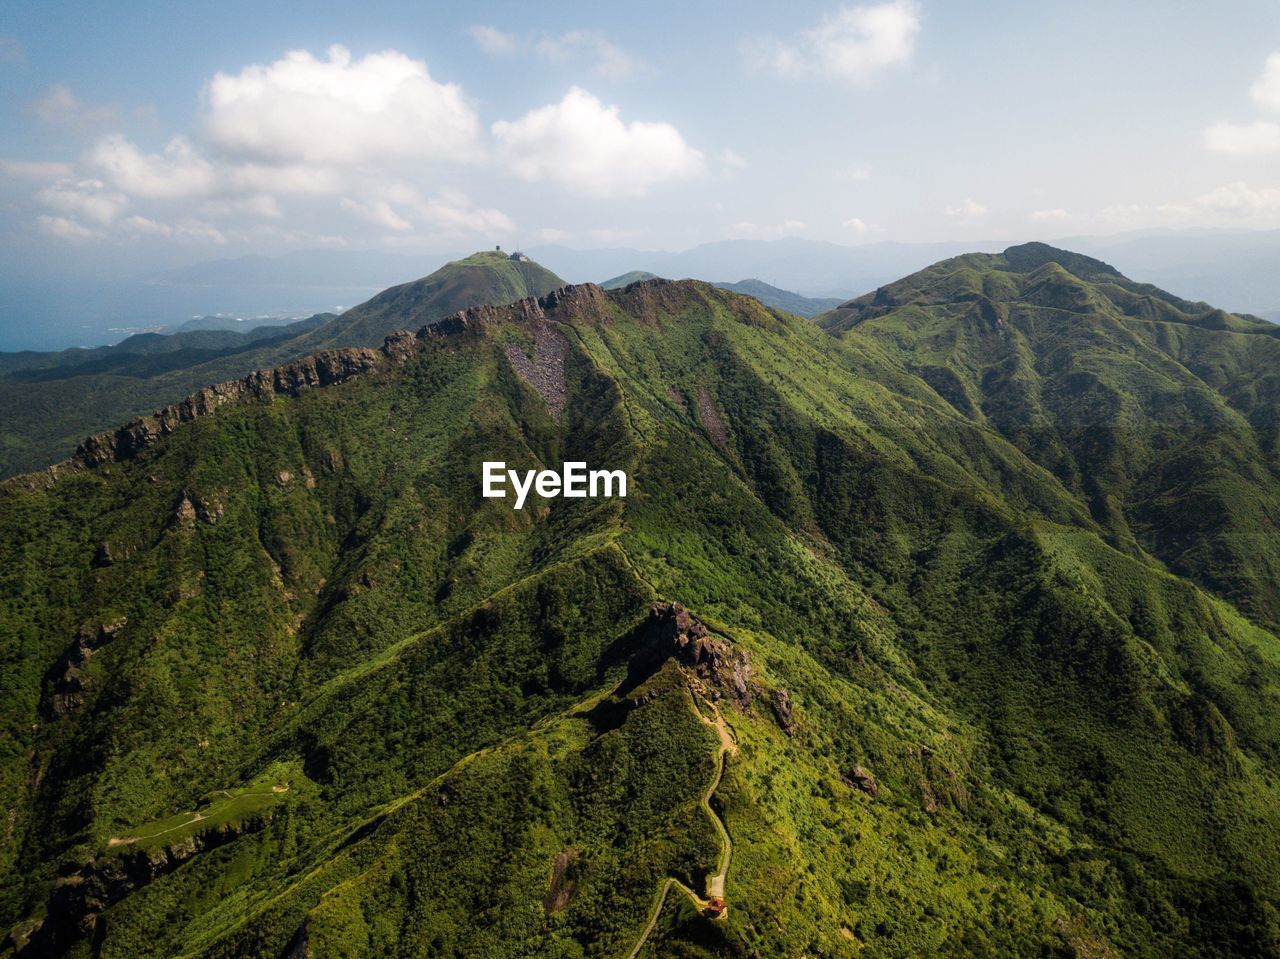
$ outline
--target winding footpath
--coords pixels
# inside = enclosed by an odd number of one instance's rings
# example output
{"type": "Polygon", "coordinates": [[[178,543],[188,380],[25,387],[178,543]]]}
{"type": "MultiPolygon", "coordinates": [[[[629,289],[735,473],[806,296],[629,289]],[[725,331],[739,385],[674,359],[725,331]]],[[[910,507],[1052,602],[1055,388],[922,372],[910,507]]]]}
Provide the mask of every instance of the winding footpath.
{"type": "Polygon", "coordinates": [[[707,896],[705,900],[676,878],[668,877],[662,883],[649,918],[638,939],[625,959],[636,959],[656,925],[664,907],[670,889],[674,886],[686,894],[700,912],[705,909],[710,898],[724,898],[725,883],[732,851],[732,843],[725,825],[709,804],[722,779],[728,756],[736,751],[737,746],[727,725],[714,702],[708,704],[715,716],[714,720],[709,719],[697,708],[696,695],[691,688],[690,706],[702,722],[716,729],[720,742],[717,757],[717,770],[714,778],[700,801],[720,835],[722,847],[717,872],[707,878],[707,896]]]}

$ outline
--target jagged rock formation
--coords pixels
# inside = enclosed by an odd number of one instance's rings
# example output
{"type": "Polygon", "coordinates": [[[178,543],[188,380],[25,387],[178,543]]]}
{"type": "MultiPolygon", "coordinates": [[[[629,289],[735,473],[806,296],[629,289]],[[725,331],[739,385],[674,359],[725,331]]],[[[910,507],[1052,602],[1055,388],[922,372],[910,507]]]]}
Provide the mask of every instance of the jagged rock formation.
{"type": "Polygon", "coordinates": [[[792,706],[789,693],[785,688],[779,688],[774,693],[771,705],[776,719],[779,725],[788,736],[794,735],[796,728],[796,723],[792,711],[792,706]]]}
{"type": "Polygon", "coordinates": [[[856,765],[850,772],[846,780],[850,786],[861,791],[875,799],[878,792],[878,783],[874,775],[861,765],[856,765]]]}
{"type": "MultiPolygon", "coordinates": [[[[148,417],[138,417],[119,430],[90,437],[81,444],[70,463],[92,468],[108,462],[130,459],[162,437],[169,435],[181,423],[208,415],[221,406],[248,398],[262,400],[277,395],[296,396],[307,389],[339,383],[380,366],[391,354],[364,348],[354,348],[324,352],[275,369],[262,370],[237,380],[208,387],[148,417]]],[[[55,474],[62,467],[51,467],[55,474]]]]}
{"type": "Polygon", "coordinates": [[[740,707],[745,708],[752,700],[751,667],[748,655],[723,639],[712,635],[703,624],[678,603],[664,602],[653,606],[640,630],[641,649],[637,659],[649,668],[671,657],[688,669],[696,679],[707,686],[712,699],[727,695],[740,707]]]}
{"type": "Polygon", "coordinates": [[[101,648],[115,638],[127,623],[126,618],[122,616],[111,620],[82,628],[74,640],[50,671],[46,704],[46,712],[53,716],[62,716],[82,705],[92,686],[92,682],[85,672],[85,667],[91,657],[101,648]]]}

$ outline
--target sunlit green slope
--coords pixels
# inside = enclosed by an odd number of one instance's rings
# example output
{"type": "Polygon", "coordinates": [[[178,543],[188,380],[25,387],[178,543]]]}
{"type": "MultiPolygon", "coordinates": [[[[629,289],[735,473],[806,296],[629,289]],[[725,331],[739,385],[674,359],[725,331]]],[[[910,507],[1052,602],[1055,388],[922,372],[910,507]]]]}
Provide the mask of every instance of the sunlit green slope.
{"type": "Polygon", "coordinates": [[[1280,845],[1280,643],[1253,612],[1268,600],[1245,579],[1230,606],[1198,568],[1176,576],[1066,471],[987,415],[962,408],[887,330],[834,337],[811,323],[700,283],[651,281],[608,293],[587,285],[505,308],[482,308],[381,349],[340,351],[246,387],[206,416],[103,438],[94,459],[0,486],[1,789],[13,823],[0,845],[0,920],[18,954],[91,956],[628,956],[700,956],[1277,955],[1280,845]],[[574,460],[629,473],[626,499],[538,499],[521,509],[479,495],[482,460],[522,469],[574,460]],[[701,916],[694,905],[725,854],[717,820],[733,840],[721,918],[701,916]],[[693,614],[682,643],[653,628],[655,605],[673,601],[693,614]],[[716,780],[718,715],[733,743],[716,780]],[[666,880],[675,880],[648,936],[643,936],[666,880]]]}

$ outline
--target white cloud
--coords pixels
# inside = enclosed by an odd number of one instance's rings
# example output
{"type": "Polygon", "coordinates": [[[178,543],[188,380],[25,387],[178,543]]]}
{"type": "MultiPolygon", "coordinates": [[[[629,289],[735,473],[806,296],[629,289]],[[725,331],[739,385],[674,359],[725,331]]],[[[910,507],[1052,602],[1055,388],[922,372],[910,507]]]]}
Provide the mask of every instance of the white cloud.
{"type": "Polygon", "coordinates": [[[111,104],[89,104],[79,98],[70,87],[64,84],[55,84],[43,91],[29,106],[41,121],[51,125],[67,127],[79,131],[97,130],[118,122],[121,118],[119,109],[111,104]]]}
{"type": "Polygon", "coordinates": [[[779,223],[770,225],[760,225],[750,221],[741,221],[731,225],[728,229],[729,234],[736,237],[769,239],[795,235],[803,232],[806,228],[806,224],[802,221],[795,219],[789,219],[779,223]]]}
{"type": "Polygon", "coordinates": [[[88,162],[110,180],[119,189],[133,196],[168,199],[207,195],[215,190],[216,176],[213,167],[182,137],[174,137],[160,154],[145,154],[122,135],[112,135],[99,140],[89,152],[88,162]]]}
{"type": "Polygon", "coordinates": [[[538,42],[535,49],[539,57],[550,63],[565,63],[579,56],[585,56],[593,61],[592,68],[597,75],[612,80],[624,79],[638,72],[641,66],[640,62],[612,43],[602,34],[591,31],[571,31],[556,37],[547,37],[538,42]]]}
{"type": "Polygon", "coordinates": [[[469,28],[467,32],[486,54],[493,56],[506,56],[515,52],[518,44],[515,37],[503,32],[492,26],[477,24],[469,28]]]}
{"type": "Polygon", "coordinates": [[[475,234],[489,236],[514,232],[516,225],[500,210],[474,207],[465,195],[450,190],[432,198],[424,198],[410,184],[394,183],[385,188],[385,196],[361,201],[346,196],[341,202],[343,208],[376,225],[394,232],[405,233],[413,231],[417,222],[437,233],[462,236],[475,234]]]}
{"type": "Polygon", "coordinates": [[[341,202],[342,207],[372,223],[394,231],[405,232],[412,230],[412,224],[392,208],[388,202],[381,200],[366,202],[361,202],[348,198],[343,198],[341,202]]]}
{"type": "Polygon", "coordinates": [[[890,0],[874,5],[843,7],[827,17],[817,26],[804,32],[793,43],[769,42],[758,45],[754,55],[758,63],[768,66],[783,75],[803,75],[812,73],[860,85],[868,83],[888,68],[908,62],[913,55],[915,39],[921,26],[918,4],[912,0],[890,0]]]}
{"type": "Polygon", "coordinates": [[[1280,152],[1280,124],[1267,121],[1258,121],[1248,124],[1220,123],[1211,126],[1205,130],[1204,137],[1207,148],[1213,151],[1238,156],[1255,156],[1280,152]]]}
{"type": "Polygon", "coordinates": [[[1264,109],[1280,112],[1280,53],[1273,53],[1267,58],[1262,75],[1254,83],[1250,89],[1250,95],[1253,101],[1264,109]]]}
{"type": "Polygon", "coordinates": [[[966,198],[959,204],[945,209],[946,216],[957,219],[966,220],[974,220],[983,217],[987,212],[987,208],[982,204],[977,202],[970,198],[966,198]]]}
{"type": "Polygon", "coordinates": [[[1272,212],[1280,210],[1280,188],[1253,188],[1242,182],[1238,181],[1216,189],[1197,197],[1194,201],[1195,207],[1220,213],[1241,214],[1250,214],[1272,212]]]}
{"type": "Polygon", "coordinates": [[[548,227],[544,227],[535,231],[532,238],[535,242],[542,243],[562,243],[569,238],[569,234],[565,231],[561,229],[548,227]]]}
{"type": "Polygon", "coordinates": [[[844,178],[854,182],[863,182],[871,179],[872,173],[871,167],[866,164],[851,164],[845,168],[842,172],[844,178]]]}
{"type": "Polygon", "coordinates": [[[720,161],[726,167],[734,169],[744,169],[748,167],[748,161],[735,151],[729,148],[725,148],[720,155],[720,161]]]}
{"type": "Polygon", "coordinates": [[[101,234],[70,218],[58,216],[41,215],[37,217],[37,222],[42,231],[51,236],[61,240],[75,242],[98,238],[101,234]]]}
{"type": "Polygon", "coordinates": [[[417,213],[423,222],[437,231],[458,234],[475,234],[488,235],[512,233],[516,226],[505,213],[495,209],[473,207],[464,195],[453,193],[447,193],[441,196],[428,200],[418,205],[417,213]]]}
{"type": "Polygon", "coordinates": [[[173,234],[176,239],[187,242],[204,243],[212,243],[218,245],[225,245],[228,241],[225,235],[216,226],[197,220],[187,219],[181,221],[174,227],[173,234]]]}
{"type": "Polygon", "coordinates": [[[701,153],[688,145],[674,126],[661,122],[622,121],[617,106],[606,106],[588,92],[574,86],[559,103],[532,110],[517,121],[498,121],[491,127],[502,161],[515,175],[529,182],[550,181],[569,191],[599,198],[642,195],[660,183],[701,175],[706,167],[701,153]]]}
{"type": "Polygon", "coordinates": [[[339,193],[343,188],[344,180],[340,173],[332,168],[308,166],[304,164],[271,165],[254,163],[246,163],[227,168],[224,173],[224,189],[234,192],[255,192],[321,195],[339,193]]]}
{"type": "Polygon", "coordinates": [[[458,85],[433,81],[424,62],[391,50],[354,60],[346,47],[330,46],[327,60],[318,60],[306,51],[292,51],[270,65],[250,65],[234,75],[218,73],[206,88],[205,136],[219,148],[250,157],[288,163],[351,165],[401,159],[433,159],[476,153],[478,120],[458,85]]]}
{"type": "Polygon", "coordinates": [[[1178,227],[1195,225],[1248,226],[1271,229],[1280,224],[1280,187],[1254,187],[1242,181],[1235,181],[1186,200],[1145,205],[1133,203],[1109,206],[1100,211],[1101,218],[1111,224],[1127,228],[1142,226],[1178,227]]]}
{"type": "Polygon", "coordinates": [[[71,177],[73,170],[72,165],[68,163],[49,161],[14,161],[0,160],[0,173],[10,177],[43,180],[71,177]]]}
{"type": "Polygon", "coordinates": [[[122,230],[135,236],[150,236],[171,237],[174,230],[169,225],[138,215],[133,215],[123,220],[120,225],[122,230]]]}
{"type": "Polygon", "coordinates": [[[492,57],[504,57],[531,50],[538,58],[547,63],[561,65],[586,60],[596,75],[611,80],[621,80],[640,72],[644,67],[642,62],[613,43],[602,33],[589,30],[575,30],[552,36],[520,38],[490,25],[476,24],[466,31],[486,54],[492,57]]]}
{"type": "Polygon", "coordinates": [[[200,207],[206,215],[216,217],[231,217],[267,219],[280,219],[285,215],[277,199],[269,194],[258,194],[238,198],[226,199],[215,199],[207,201],[200,207]]]}
{"type": "Polygon", "coordinates": [[[852,217],[842,222],[842,226],[858,236],[864,236],[876,229],[874,226],[867,223],[862,219],[858,217],[852,217]]]}
{"type": "Polygon", "coordinates": [[[324,195],[340,193],[344,185],[343,177],[334,169],[296,164],[275,165],[259,163],[216,162],[203,155],[183,137],[173,138],[160,153],[145,153],[123,135],[112,135],[99,140],[86,155],[88,165],[118,188],[132,196],[153,199],[179,199],[217,195],[258,197],[259,206],[264,202],[259,198],[275,193],[324,195]]]}
{"type": "Polygon", "coordinates": [[[93,179],[76,180],[64,179],[40,191],[35,198],[44,206],[62,213],[84,218],[101,225],[110,224],[128,205],[128,198],[122,194],[111,190],[101,180],[93,179]]]}
{"type": "MultiPolygon", "coordinates": [[[[1209,150],[1230,155],[1246,157],[1280,153],[1280,123],[1258,120],[1251,123],[1219,122],[1204,129],[1204,143],[1209,150]]],[[[1273,53],[1267,59],[1262,73],[1250,87],[1250,97],[1257,106],[1267,111],[1280,112],[1280,53],[1273,53]]]]}
{"type": "Polygon", "coordinates": [[[1062,221],[1068,219],[1070,215],[1065,209],[1059,208],[1047,209],[1034,211],[1029,214],[1029,219],[1033,222],[1041,223],[1062,221]]]}

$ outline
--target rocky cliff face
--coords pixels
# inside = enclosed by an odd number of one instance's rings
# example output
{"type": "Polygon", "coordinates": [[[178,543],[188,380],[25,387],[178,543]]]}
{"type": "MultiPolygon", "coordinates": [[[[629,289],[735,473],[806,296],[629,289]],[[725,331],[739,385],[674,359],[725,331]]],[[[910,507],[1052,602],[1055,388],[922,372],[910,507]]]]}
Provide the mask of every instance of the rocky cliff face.
{"type": "Polygon", "coordinates": [[[125,616],[114,619],[83,627],[48,674],[45,712],[52,716],[61,716],[81,706],[92,690],[92,681],[84,668],[95,653],[116,637],[126,624],[125,616]]]}
{"type": "Polygon", "coordinates": [[[694,678],[705,684],[712,699],[725,695],[744,708],[750,704],[752,696],[752,679],[750,662],[746,653],[737,649],[726,640],[712,635],[703,624],[678,603],[667,602],[654,605],[640,631],[640,650],[636,658],[637,665],[649,668],[672,657],[693,674],[694,678]]]}
{"type": "MultiPolygon", "coordinates": [[[[87,437],[72,457],[41,472],[9,479],[32,489],[49,487],[63,475],[131,459],[173,432],[180,424],[211,414],[221,407],[239,402],[268,400],[276,396],[296,396],[309,389],[345,382],[359,376],[407,362],[427,340],[480,333],[491,323],[513,320],[529,325],[535,332],[538,348],[534,358],[524,358],[538,374],[530,378],[528,370],[517,370],[544,396],[557,418],[563,407],[563,355],[567,348],[551,325],[553,320],[580,317],[607,317],[610,299],[644,314],[663,306],[672,309],[687,292],[690,281],[650,280],[610,294],[593,284],[569,285],[537,298],[529,298],[504,306],[483,305],[456,313],[413,332],[402,330],[387,337],[380,349],[357,347],[324,351],[280,367],[261,370],[236,380],[211,385],[148,416],[137,417],[121,428],[87,437]]],[[[726,295],[726,302],[734,311],[762,309],[752,300],[726,295]]]]}
{"type": "MultiPolygon", "coordinates": [[[[382,351],[360,348],[338,350],[317,354],[279,368],[262,370],[237,380],[210,386],[148,417],[139,417],[117,431],[91,436],[83,442],[68,465],[93,467],[109,462],[130,459],[173,431],[179,424],[210,414],[222,406],[247,399],[262,400],[278,395],[296,396],[307,389],[339,383],[383,365],[390,356],[385,347],[382,351]]],[[[53,467],[52,473],[66,467],[53,467]]]]}

